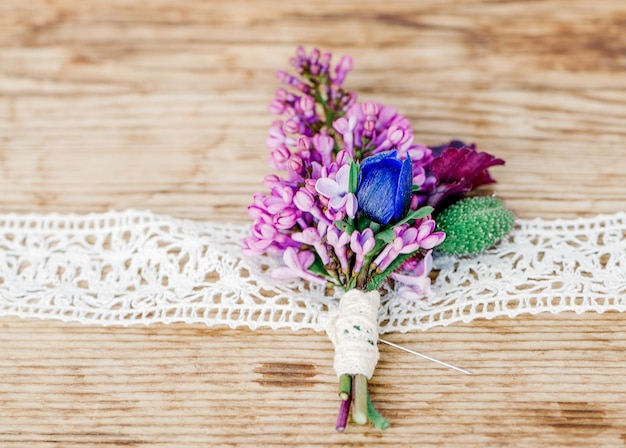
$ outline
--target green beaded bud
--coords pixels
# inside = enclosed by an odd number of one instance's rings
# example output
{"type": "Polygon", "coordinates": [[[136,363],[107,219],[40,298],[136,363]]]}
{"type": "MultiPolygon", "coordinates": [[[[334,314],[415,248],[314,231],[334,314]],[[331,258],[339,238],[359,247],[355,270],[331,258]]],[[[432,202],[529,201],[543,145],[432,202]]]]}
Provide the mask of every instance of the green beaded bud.
{"type": "Polygon", "coordinates": [[[454,204],[442,211],[436,219],[437,223],[437,230],[446,232],[446,238],[437,248],[440,252],[452,255],[468,255],[478,253],[492,246],[512,230],[515,222],[515,215],[507,209],[502,201],[494,197],[483,196],[466,198],[454,204]]]}

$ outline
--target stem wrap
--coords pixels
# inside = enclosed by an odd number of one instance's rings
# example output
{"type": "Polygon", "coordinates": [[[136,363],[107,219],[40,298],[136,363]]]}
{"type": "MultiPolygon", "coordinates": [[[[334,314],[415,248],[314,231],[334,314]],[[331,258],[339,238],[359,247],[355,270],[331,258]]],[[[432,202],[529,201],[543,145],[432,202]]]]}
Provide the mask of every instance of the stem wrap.
{"type": "Polygon", "coordinates": [[[378,291],[364,292],[356,288],[345,293],[340,301],[339,308],[334,312],[330,314],[325,326],[326,331],[335,347],[334,368],[337,375],[347,374],[352,375],[361,374],[371,379],[379,358],[378,343],[378,315],[380,303],[380,295],[378,291]]]}

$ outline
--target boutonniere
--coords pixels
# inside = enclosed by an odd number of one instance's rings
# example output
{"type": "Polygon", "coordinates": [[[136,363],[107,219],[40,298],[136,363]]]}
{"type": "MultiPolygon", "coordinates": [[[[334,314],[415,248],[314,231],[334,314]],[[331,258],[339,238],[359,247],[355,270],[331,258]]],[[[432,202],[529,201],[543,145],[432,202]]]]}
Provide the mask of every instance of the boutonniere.
{"type": "Polygon", "coordinates": [[[270,113],[282,117],[272,124],[266,144],[270,151],[269,165],[283,175],[271,174],[263,181],[269,192],[255,194],[248,210],[253,220],[250,233],[244,240],[244,253],[251,256],[266,255],[283,258],[284,264],[270,274],[276,281],[298,279],[345,290],[337,309],[326,322],[326,330],[335,347],[335,369],[339,379],[340,409],[336,429],[343,432],[350,414],[358,425],[369,421],[384,430],[390,423],[376,411],[368,392],[367,381],[372,377],[378,358],[378,311],[382,292],[396,287],[401,296],[428,299],[432,294],[430,287],[433,255],[437,251],[460,256],[477,253],[497,243],[514,225],[514,215],[496,197],[467,195],[477,187],[494,181],[488,171],[491,167],[504,164],[503,160],[457,140],[436,147],[417,143],[409,120],[392,107],[370,101],[358,103],[356,94],[345,89],[344,82],[353,65],[351,57],[343,56],[335,67],[331,63],[331,54],[313,50],[309,55],[300,47],[291,62],[297,73],[276,72],[282,84],[270,106],[270,113]]]}

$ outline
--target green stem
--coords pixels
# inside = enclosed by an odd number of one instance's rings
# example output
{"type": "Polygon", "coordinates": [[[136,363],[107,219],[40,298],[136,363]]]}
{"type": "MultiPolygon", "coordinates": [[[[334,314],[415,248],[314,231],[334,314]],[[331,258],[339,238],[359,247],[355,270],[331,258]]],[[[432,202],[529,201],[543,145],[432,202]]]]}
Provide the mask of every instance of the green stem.
{"type": "Polygon", "coordinates": [[[386,430],[391,426],[388,420],[380,414],[374,406],[371,400],[370,396],[368,391],[367,396],[367,415],[369,420],[378,428],[382,430],[386,430]]]}
{"type": "Polygon", "coordinates": [[[343,432],[347,425],[348,418],[351,402],[350,400],[341,400],[340,406],[336,423],[336,430],[339,432],[343,432]]]}
{"type": "Polygon", "coordinates": [[[372,252],[365,256],[361,269],[358,274],[357,279],[356,285],[358,289],[363,290],[365,287],[368,280],[369,269],[371,265],[373,259],[375,254],[373,250],[372,252]]]}
{"type": "Polygon", "coordinates": [[[362,425],[367,424],[367,398],[368,394],[367,389],[367,378],[361,374],[354,375],[353,399],[354,399],[352,416],[355,423],[362,425]]]}
{"type": "Polygon", "coordinates": [[[327,128],[332,129],[332,124],[334,119],[334,115],[331,109],[328,104],[324,99],[321,94],[318,87],[315,91],[314,95],[314,99],[321,105],[324,111],[325,119],[326,124],[327,128]]]}
{"type": "Polygon", "coordinates": [[[351,396],[352,378],[349,374],[343,374],[340,376],[339,389],[339,397],[343,400],[349,400],[351,396]]]}

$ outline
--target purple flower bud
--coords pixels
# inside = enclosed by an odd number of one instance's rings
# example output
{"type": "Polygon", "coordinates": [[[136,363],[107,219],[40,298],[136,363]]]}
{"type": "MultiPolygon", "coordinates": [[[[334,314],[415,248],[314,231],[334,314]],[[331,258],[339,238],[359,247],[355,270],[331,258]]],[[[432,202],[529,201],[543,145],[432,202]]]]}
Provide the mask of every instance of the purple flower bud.
{"type": "Polygon", "coordinates": [[[276,169],[284,169],[286,168],[285,164],[291,155],[290,151],[284,146],[278,146],[275,150],[271,151],[270,156],[270,164],[276,169]]]}
{"type": "Polygon", "coordinates": [[[247,207],[247,209],[248,213],[251,218],[255,220],[260,218],[264,215],[266,215],[266,211],[262,208],[261,208],[257,206],[251,205],[247,207]]]}
{"type": "Polygon", "coordinates": [[[394,272],[390,277],[399,282],[405,284],[399,288],[399,292],[402,297],[417,299],[423,298],[429,295],[431,291],[430,289],[431,281],[429,275],[432,269],[433,264],[432,259],[432,251],[428,251],[423,258],[415,259],[410,259],[402,265],[401,270],[406,273],[394,272]]]}
{"type": "Polygon", "coordinates": [[[413,185],[417,185],[420,186],[425,183],[426,179],[426,173],[423,167],[415,167],[415,165],[413,165],[413,179],[412,181],[413,185]]]}
{"type": "Polygon", "coordinates": [[[321,53],[319,49],[315,48],[311,51],[311,54],[309,58],[309,61],[312,63],[317,63],[319,59],[321,53]]]}
{"type": "Polygon", "coordinates": [[[375,245],[375,238],[372,230],[368,228],[361,233],[357,230],[352,233],[350,239],[350,247],[355,254],[355,263],[353,269],[354,274],[359,272],[365,257],[369,252],[371,252],[375,245]]]}
{"type": "Polygon", "coordinates": [[[351,153],[344,149],[338,152],[336,156],[336,163],[341,166],[348,165],[354,160],[351,154],[351,153]]]}
{"type": "Polygon", "coordinates": [[[421,247],[417,240],[418,231],[414,227],[410,227],[409,229],[403,230],[398,238],[400,242],[398,243],[402,246],[398,249],[400,254],[409,254],[417,251],[421,247]]]}
{"type": "Polygon", "coordinates": [[[404,129],[396,125],[392,125],[388,130],[387,135],[388,140],[395,146],[398,146],[408,139],[410,134],[404,129]]]}
{"type": "Polygon", "coordinates": [[[326,52],[324,53],[323,53],[319,61],[319,62],[322,72],[327,73],[330,63],[332,56],[330,52],[326,52]]]}
{"type": "Polygon", "coordinates": [[[287,165],[289,169],[296,173],[301,173],[302,170],[304,166],[304,162],[303,162],[302,158],[296,155],[292,155],[289,159],[287,163],[287,165]]]}
{"type": "Polygon", "coordinates": [[[362,109],[364,114],[369,117],[374,117],[378,115],[380,109],[380,105],[374,102],[367,102],[362,105],[362,109]]]}
{"type": "Polygon", "coordinates": [[[304,188],[309,192],[312,194],[317,195],[317,190],[316,192],[315,186],[318,177],[314,178],[309,178],[305,179],[305,184],[304,188]]]}
{"type": "Polygon", "coordinates": [[[309,95],[305,95],[300,98],[300,108],[305,112],[310,112],[314,111],[315,107],[315,103],[314,99],[310,96],[309,95]]]}
{"type": "Polygon", "coordinates": [[[444,232],[435,232],[430,235],[422,240],[419,244],[425,249],[431,249],[437,246],[442,243],[446,236],[444,232]]]}
{"type": "Polygon", "coordinates": [[[332,155],[334,148],[334,140],[329,136],[321,134],[316,134],[312,140],[313,144],[322,157],[322,165],[330,165],[332,162],[332,155]]]}
{"type": "Polygon", "coordinates": [[[260,222],[256,222],[251,228],[251,234],[256,237],[260,239],[270,240],[274,240],[276,237],[278,232],[276,227],[266,223],[260,222]]]}
{"type": "Polygon", "coordinates": [[[333,226],[327,229],[327,240],[328,244],[332,246],[335,254],[336,255],[342,269],[346,272],[349,268],[349,264],[348,264],[346,247],[350,240],[350,235],[344,231],[345,232],[341,232],[335,227],[333,226]]]}
{"type": "Polygon", "coordinates": [[[347,193],[345,196],[345,208],[347,216],[353,219],[355,218],[357,210],[358,210],[358,202],[355,195],[352,193],[347,193]]]}
{"type": "Polygon", "coordinates": [[[335,70],[336,74],[335,78],[332,81],[336,84],[342,84],[349,71],[353,68],[353,59],[347,55],[342,57],[340,61],[335,70]]]}
{"type": "Polygon", "coordinates": [[[306,213],[310,213],[315,219],[319,221],[319,225],[322,225],[324,229],[328,225],[332,222],[327,219],[318,207],[315,202],[315,198],[311,192],[305,187],[297,191],[293,199],[293,203],[297,209],[301,211],[306,213]]]}
{"type": "Polygon", "coordinates": [[[250,236],[243,239],[243,246],[242,250],[245,255],[250,256],[256,256],[264,254],[267,250],[272,244],[272,240],[261,240],[253,236],[250,236]]]}
{"type": "Polygon", "coordinates": [[[307,59],[306,53],[303,47],[302,46],[298,46],[296,49],[296,54],[297,58],[304,60],[307,59]]]}
{"type": "Polygon", "coordinates": [[[424,145],[414,145],[408,149],[407,153],[410,157],[414,164],[418,162],[421,167],[432,160],[432,150],[424,145]]]}
{"type": "Polygon", "coordinates": [[[301,124],[297,118],[293,117],[287,120],[286,120],[283,126],[283,129],[285,133],[290,134],[295,134],[299,133],[301,126],[301,124]]]}
{"type": "Polygon", "coordinates": [[[342,56],[338,66],[337,67],[337,71],[343,71],[347,72],[351,70],[352,70],[352,65],[353,65],[351,56],[345,55],[347,56],[342,56]]]}
{"type": "Polygon", "coordinates": [[[313,253],[309,251],[303,251],[297,252],[295,248],[291,247],[288,247],[283,254],[283,260],[286,266],[278,268],[271,272],[270,276],[275,279],[292,279],[300,277],[311,282],[323,284],[327,282],[322,278],[313,274],[308,271],[309,267],[313,264],[315,257],[313,253]]]}
{"type": "Polygon", "coordinates": [[[308,94],[310,90],[308,85],[303,82],[298,80],[294,78],[292,78],[292,82],[291,84],[298,90],[303,93],[308,94]]]}
{"type": "Polygon", "coordinates": [[[281,128],[277,126],[272,126],[269,130],[268,134],[268,138],[266,140],[266,146],[270,149],[275,149],[284,144],[285,140],[285,134],[281,128]]]}
{"type": "Polygon", "coordinates": [[[353,132],[357,125],[357,117],[352,116],[348,119],[341,117],[333,122],[333,127],[338,133],[342,135],[344,142],[344,149],[348,151],[352,154],[354,147],[354,136],[353,132]]]}
{"type": "Polygon", "coordinates": [[[292,204],[294,194],[295,194],[293,187],[285,184],[279,184],[272,189],[272,195],[280,198],[285,204],[290,205],[292,204]]]}
{"type": "Polygon", "coordinates": [[[277,175],[273,174],[269,174],[265,176],[263,183],[267,188],[271,189],[275,186],[281,183],[283,181],[277,175]]]}
{"type": "Polygon", "coordinates": [[[291,236],[294,240],[305,244],[312,245],[316,244],[321,242],[321,239],[316,228],[310,227],[298,233],[295,233],[291,236]]]}
{"type": "Polygon", "coordinates": [[[269,111],[271,114],[278,115],[282,114],[285,110],[285,103],[279,99],[275,99],[270,103],[269,107],[269,111]]]}
{"type": "MultiPolygon", "coordinates": [[[[373,264],[377,266],[381,272],[385,270],[392,261],[396,258],[398,254],[398,250],[395,248],[393,243],[391,244],[387,244],[379,254],[373,262],[373,264]]],[[[397,239],[393,241],[395,243],[397,239]]]]}
{"type": "Polygon", "coordinates": [[[350,129],[348,121],[345,117],[340,117],[333,122],[333,128],[339,133],[343,135],[344,134],[350,132],[350,129]]]}
{"type": "Polygon", "coordinates": [[[283,70],[277,70],[275,74],[278,81],[282,83],[287,83],[291,77],[288,73],[283,70]]]}
{"type": "Polygon", "coordinates": [[[288,91],[283,88],[280,88],[276,90],[275,94],[275,98],[283,103],[290,100],[292,96],[288,91]]]}
{"type": "Polygon", "coordinates": [[[278,229],[288,230],[292,228],[296,224],[298,219],[298,215],[294,209],[285,209],[277,213],[274,217],[274,223],[278,229]]]}
{"type": "Polygon", "coordinates": [[[309,151],[311,147],[311,141],[309,137],[305,136],[301,136],[297,138],[296,146],[298,151],[302,153],[305,153],[309,151]]]}
{"type": "Polygon", "coordinates": [[[425,249],[431,249],[435,247],[441,243],[445,238],[445,232],[434,232],[435,226],[435,222],[431,219],[425,219],[420,225],[417,230],[416,242],[418,242],[419,246],[425,249]]]}
{"type": "Polygon", "coordinates": [[[322,242],[322,237],[317,229],[312,227],[308,227],[299,233],[294,233],[292,236],[293,240],[299,242],[312,246],[313,246],[320,257],[321,261],[326,265],[330,262],[330,257],[327,250],[325,245],[322,242]]]}
{"type": "Polygon", "coordinates": [[[293,200],[295,206],[300,210],[304,212],[309,212],[315,203],[315,199],[312,194],[308,191],[304,189],[299,189],[296,193],[293,200]]]}

